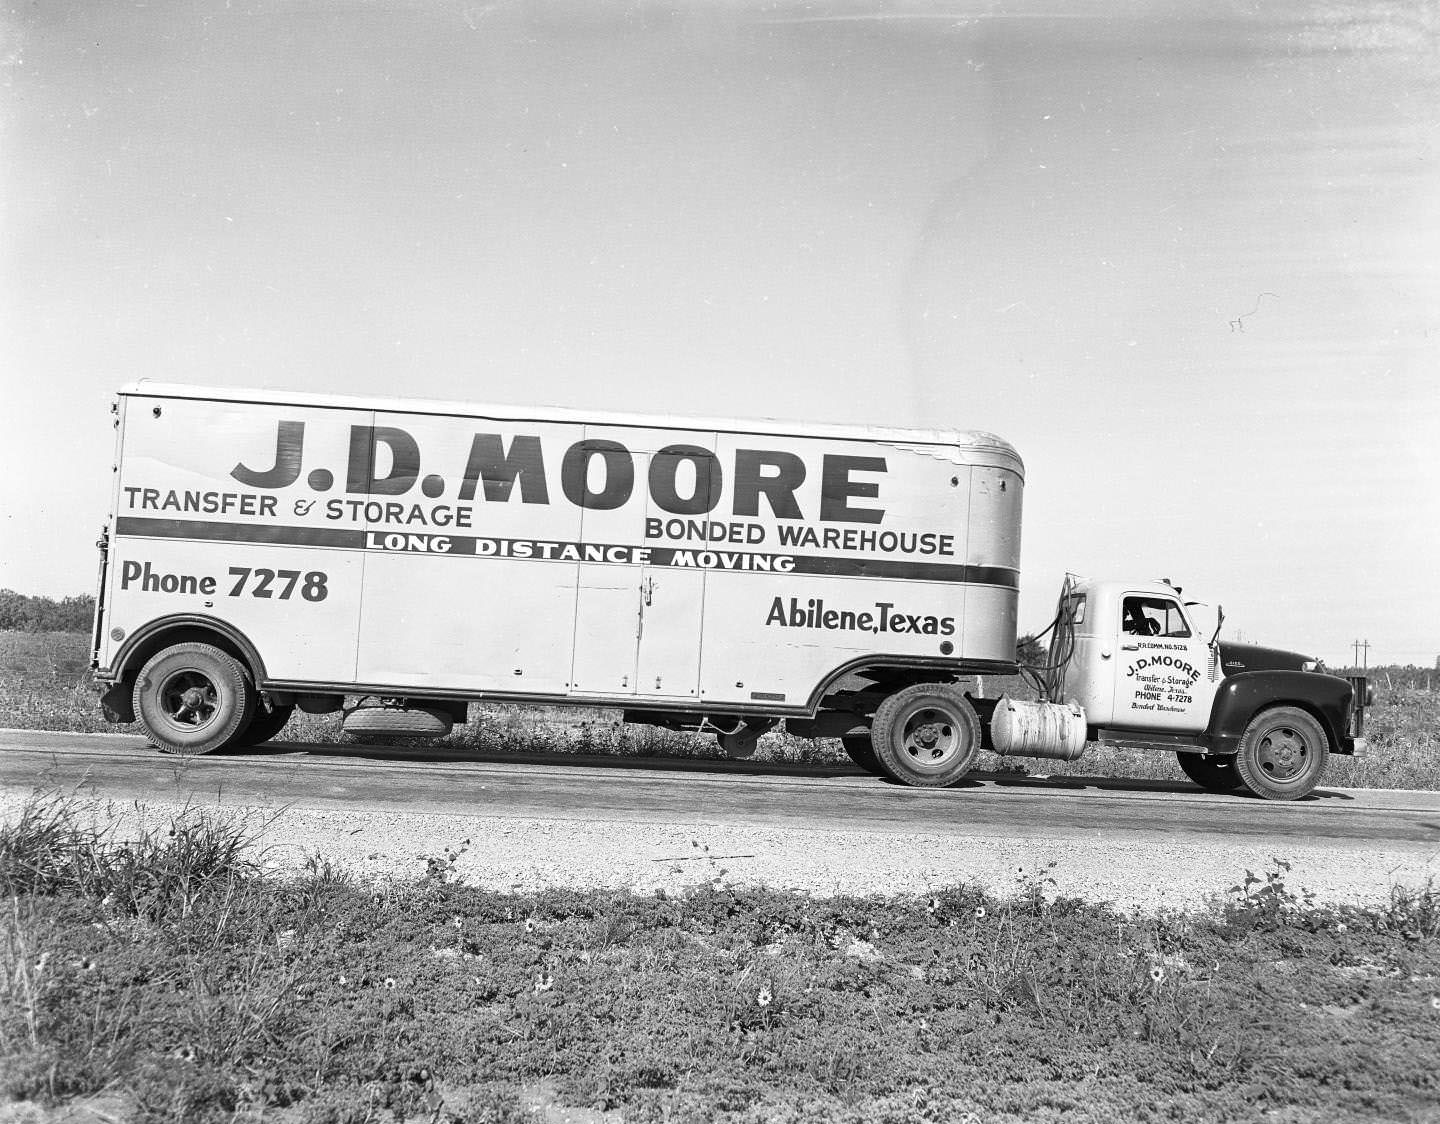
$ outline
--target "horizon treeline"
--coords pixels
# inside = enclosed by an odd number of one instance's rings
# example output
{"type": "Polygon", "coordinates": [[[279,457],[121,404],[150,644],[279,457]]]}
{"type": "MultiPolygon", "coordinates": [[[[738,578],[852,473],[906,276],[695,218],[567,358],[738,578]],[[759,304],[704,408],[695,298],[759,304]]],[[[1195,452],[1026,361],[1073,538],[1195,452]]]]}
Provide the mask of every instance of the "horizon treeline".
{"type": "Polygon", "coordinates": [[[58,600],[45,596],[24,595],[8,589],[0,589],[0,631],[53,632],[89,633],[92,625],[96,598],[90,594],[68,596],[58,600]]]}

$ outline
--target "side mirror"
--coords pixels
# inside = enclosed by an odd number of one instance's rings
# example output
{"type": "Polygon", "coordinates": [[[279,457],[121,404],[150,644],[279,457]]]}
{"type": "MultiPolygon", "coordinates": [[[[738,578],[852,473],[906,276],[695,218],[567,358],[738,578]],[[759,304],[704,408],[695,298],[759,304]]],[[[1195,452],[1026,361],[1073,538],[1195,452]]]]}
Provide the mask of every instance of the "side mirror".
{"type": "Polygon", "coordinates": [[[1210,641],[1210,646],[1214,647],[1218,639],[1225,617],[1223,606],[1217,606],[1217,612],[1216,627],[1210,641]]]}

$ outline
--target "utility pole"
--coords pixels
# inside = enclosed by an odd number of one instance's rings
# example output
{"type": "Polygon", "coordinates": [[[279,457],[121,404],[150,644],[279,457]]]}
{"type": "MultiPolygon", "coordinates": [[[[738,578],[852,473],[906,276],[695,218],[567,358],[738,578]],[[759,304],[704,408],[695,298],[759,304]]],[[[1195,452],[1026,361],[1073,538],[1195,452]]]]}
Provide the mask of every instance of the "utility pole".
{"type": "Polygon", "coordinates": [[[1363,641],[1359,640],[1354,641],[1352,646],[1355,651],[1355,666],[1359,667],[1363,670],[1368,670],[1368,650],[1370,646],[1368,639],[1363,641]],[[1361,652],[1363,651],[1363,663],[1361,652]]]}

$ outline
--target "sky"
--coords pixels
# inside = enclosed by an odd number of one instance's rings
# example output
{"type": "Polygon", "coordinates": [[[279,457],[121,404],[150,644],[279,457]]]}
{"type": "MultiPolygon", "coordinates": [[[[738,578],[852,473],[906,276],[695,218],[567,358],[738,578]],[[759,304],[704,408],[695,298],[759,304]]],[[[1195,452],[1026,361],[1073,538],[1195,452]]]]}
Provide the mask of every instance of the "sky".
{"type": "Polygon", "coordinates": [[[1000,433],[1027,462],[1021,630],[1045,627],[1063,575],[1175,579],[1189,595],[1225,605],[1228,634],[1349,663],[1354,640],[1369,639],[1369,662],[1432,665],[1440,653],[1440,22],[1431,5],[1368,3],[922,2],[443,2],[439,0],[62,0],[0,9],[0,587],[55,596],[91,590],[109,497],[112,393],[134,379],[631,411],[950,427],[1000,433]]]}

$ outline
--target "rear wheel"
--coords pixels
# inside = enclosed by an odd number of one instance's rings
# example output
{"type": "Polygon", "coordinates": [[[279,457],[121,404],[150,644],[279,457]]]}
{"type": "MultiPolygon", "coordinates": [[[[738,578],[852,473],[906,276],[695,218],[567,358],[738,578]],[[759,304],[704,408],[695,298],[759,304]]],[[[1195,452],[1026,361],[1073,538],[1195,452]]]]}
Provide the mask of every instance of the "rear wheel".
{"type": "Polygon", "coordinates": [[[1182,770],[1191,781],[1208,791],[1219,793],[1229,792],[1241,787],[1243,783],[1235,767],[1233,756],[1211,755],[1180,751],[1177,755],[1178,762],[1182,770]]]}
{"type": "Polygon", "coordinates": [[[877,708],[871,734],[875,755],[885,772],[900,783],[921,787],[942,787],[954,784],[964,777],[977,757],[981,741],[979,717],[958,688],[945,684],[915,684],[889,695],[877,708]]]}
{"type": "Polygon", "coordinates": [[[877,775],[886,775],[875,753],[870,734],[866,733],[845,735],[840,739],[845,752],[854,764],[867,772],[877,775]]]}
{"type": "Polygon", "coordinates": [[[189,641],[160,651],[146,663],[136,680],[133,698],[134,710],[156,746],[166,753],[189,755],[209,753],[233,743],[249,723],[255,707],[255,694],[240,663],[230,655],[210,644],[189,641]]]}
{"type": "Polygon", "coordinates": [[[1234,759],[1236,769],[1245,786],[1256,795],[1270,800],[1296,800],[1308,795],[1321,780],[1329,751],[1328,738],[1317,720],[1307,712],[1295,707],[1276,707],[1257,714],[1247,726],[1234,759]]]}

